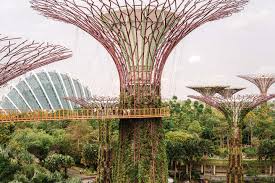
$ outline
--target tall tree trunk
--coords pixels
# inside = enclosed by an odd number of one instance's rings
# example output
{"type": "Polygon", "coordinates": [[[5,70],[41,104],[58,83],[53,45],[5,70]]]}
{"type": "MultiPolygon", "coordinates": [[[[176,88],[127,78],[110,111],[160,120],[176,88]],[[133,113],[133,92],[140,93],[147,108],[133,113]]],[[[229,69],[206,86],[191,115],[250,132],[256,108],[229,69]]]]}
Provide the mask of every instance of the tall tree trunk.
{"type": "Polygon", "coordinates": [[[243,181],[243,177],[242,158],[241,137],[241,132],[240,128],[236,125],[235,124],[232,128],[232,131],[230,140],[229,145],[230,145],[229,150],[229,161],[227,175],[227,183],[242,183],[243,181]]]}

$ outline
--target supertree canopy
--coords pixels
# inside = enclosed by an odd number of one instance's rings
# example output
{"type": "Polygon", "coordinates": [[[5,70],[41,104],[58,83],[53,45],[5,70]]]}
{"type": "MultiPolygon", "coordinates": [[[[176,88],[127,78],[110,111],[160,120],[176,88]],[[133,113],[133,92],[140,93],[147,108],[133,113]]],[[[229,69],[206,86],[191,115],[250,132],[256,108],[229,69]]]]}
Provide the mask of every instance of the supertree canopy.
{"type": "Polygon", "coordinates": [[[141,106],[154,104],[159,95],[161,76],[167,58],[179,41],[199,26],[208,22],[227,17],[243,9],[248,0],[183,0],[139,0],[135,1],[123,0],[103,0],[99,1],[93,0],[81,0],[77,1],[69,0],[30,0],[34,9],[40,12],[45,16],[68,23],[73,24],[84,30],[100,42],[111,55],[116,65],[119,75],[121,85],[121,92],[125,97],[123,101],[131,106],[141,106]]]}
{"type": "MultiPolygon", "coordinates": [[[[120,107],[125,108],[137,108],[160,107],[160,99],[161,77],[164,66],[169,55],[173,49],[184,37],[197,28],[205,23],[227,17],[242,10],[249,0],[77,0],[31,0],[32,7],[43,15],[47,17],[74,25],[85,31],[101,43],[111,56],[116,66],[120,80],[120,107]]],[[[153,183],[160,182],[166,183],[168,174],[164,138],[164,132],[160,118],[154,119],[135,119],[121,120],[119,126],[119,143],[116,158],[116,165],[114,169],[115,175],[112,182],[124,183],[133,182],[149,182],[153,183]]]]}
{"type": "Polygon", "coordinates": [[[4,36],[0,34],[0,86],[4,85],[9,81],[32,70],[60,60],[66,59],[72,56],[71,51],[64,47],[58,45],[54,45],[47,43],[40,43],[32,41],[24,40],[20,38],[11,38],[4,36]]]}
{"type": "MultiPolygon", "coordinates": [[[[220,96],[189,96],[189,97],[203,102],[217,109],[223,113],[228,122],[229,126],[230,143],[229,146],[229,161],[227,175],[227,183],[239,183],[243,182],[242,154],[241,130],[243,120],[248,113],[256,107],[269,100],[275,97],[275,95],[234,95],[230,96],[226,95],[226,97],[220,96]]],[[[236,91],[235,89],[232,89],[232,93],[236,91]]]]}
{"type": "Polygon", "coordinates": [[[187,88],[191,89],[199,93],[204,96],[213,96],[217,93],[223,91],[225,91],[223,90],[227,88],[230,86],[217,86],[219,85],[213,86],[215,85],[211,86],[210,85],[208,86],[187,86],[187,88]]]}
{"type": "Polygon", "coordinates": [[[217,92],[219,94],[223,97],[226,98],[230,98],[235,94],[240,91],[244,90],[246,88],[226,88],[222,90],[217,92]]]}
{"type": "Polygon", "coordinates": [[[275,74],[256,74],[252,75],[239,75],[238,77],[242,78],[248,81],[249,81],[257,86],[261,93],[261,94],[266,95],[267,95],[268,90],[275,82],[275,74]]]}

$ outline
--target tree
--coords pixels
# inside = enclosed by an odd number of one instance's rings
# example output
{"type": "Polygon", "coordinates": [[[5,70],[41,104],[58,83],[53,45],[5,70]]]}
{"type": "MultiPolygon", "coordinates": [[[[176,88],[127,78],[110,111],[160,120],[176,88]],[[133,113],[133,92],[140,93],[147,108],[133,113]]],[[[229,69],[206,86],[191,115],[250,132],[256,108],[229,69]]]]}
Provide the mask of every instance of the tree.
{"type": "Polygon", "coordinates": [[[67,169],[73,166],[74,164],[74,159],[70,156],[68,156],[60,154],[51,154],[53,155],[49,155],[44,161],[44,166],[52,172],[59,171],[63,168],[64,168],[65,179],[66,178],[68,177],[67,173],[67,169]]]}
{"type": "Polygon", "coordinates": [[[83,162],[85,166],[92,167],[95,169],[96,169],[98,157],[98,151],[99,147],[98,144],[85,144],[82,150],[82,162],[83,162]]]}
{"type": "Polygon", "coordinates": [[[4,144],[4,145],[10,140],[11,136],[11,135],[15,130],[15,125],[13,124],[10,124],[6,125],[1,125],[0,128],[0,144],[4,144]]]}
{"type": "Polygon", "coordinates": [[[188,175],[190,181],[192,178],[192,172],[194,163],[200,161],[203,157],[205,155],[210,155],[214,153],[214,145],[211,141],[198,138],[197,138],[190,134],[186,132],[181,131],[178,131],[174,132],[169,132],[166,134],[167,142],[167,154],[171,164],[174,160],[175,170],[175,175],[177,171],[177,166],[178,162],[183,162],[187,165],[188,169],[188,175]]]}
{"type": "Polygon", "coordinates": [[[198,135],[202,135],[201,134],[203,130],[203,129],[200,124],[199,121],[196,120],[188,126],[188,132],[194,133],[198,135]]]}
{"type": "Polygon", "coordinates": [[[10,145],[14,147],[23,148],[25,149],[32,154],[34,154],[40,161],[44,160],[47,156],[53,144],[53,140],[54,141],[52,136],[48,134],[43,131],[39,131],[30,129],[24,129],[22,130],[18,130],[14,136],[12,138],[10,145]]]}
{"type": "Polygon", "coordinates": [[[0,178],[1,182],[8,182],[12,180],[14,175],[19,168],[19,165],[15,163],[12,163],[10,158],[4,154],[2,153],[0,153],[0,178]]]}
{"type": "Polygon", "coordinates": [[[268,160],[268,159],[272,161],[274,159],[275,155],[275,140],[271,140],[267,139],[262,141],[261,141],[259,146],[258,148],[258,152],[257,152],[259,159],[261,159],[268,160]]]}

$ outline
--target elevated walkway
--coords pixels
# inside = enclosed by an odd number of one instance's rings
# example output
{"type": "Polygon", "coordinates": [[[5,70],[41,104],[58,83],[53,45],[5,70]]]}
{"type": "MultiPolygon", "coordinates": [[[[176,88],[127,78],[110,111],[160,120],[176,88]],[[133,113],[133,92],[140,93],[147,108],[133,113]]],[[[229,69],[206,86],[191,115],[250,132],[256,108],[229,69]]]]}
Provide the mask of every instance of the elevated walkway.
{"type": "Polygon", "coordinates": [[[47,121],[53,121],[58,120],[56,121],[69,120],[84,120],[95,119],[99,120],[112,119],[126,119],[151,118],[155,118],[170,117],[170,110],[167,106],[163,108],[155,108],[133,109],[124,109],[112,108],[102,109],[96,108],[90,109],[68,110],[46,111],[32,111],[34,112],[29,111],[21,112],[14,110],[0,110],[0,123],[21,122],[47,121]]]}

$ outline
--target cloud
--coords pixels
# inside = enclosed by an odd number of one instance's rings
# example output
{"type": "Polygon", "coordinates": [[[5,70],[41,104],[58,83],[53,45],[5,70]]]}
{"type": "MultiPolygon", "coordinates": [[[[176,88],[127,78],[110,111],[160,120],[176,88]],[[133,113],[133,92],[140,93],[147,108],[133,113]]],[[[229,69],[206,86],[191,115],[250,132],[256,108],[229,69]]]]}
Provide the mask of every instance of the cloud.
{"type": "Polygon", "coordinates": [[[196,55],[195,56],[191,56],[188,60],[189,63],[192,64],[200,63],[201,61],[201,57],[196,55]]]}
{"type": "Polygon", "coordinates": [[[236,20],[234,22],[230,22],[230,27],[235,30],[244,29],[251,27],[256,27],[264,22],[266,22],[270,20],[270,17],[272,17],[272,11],[268,9],[262,9],[258,10],[258,9],[251,12],[249,12],[240,17],[236,20]]]}

